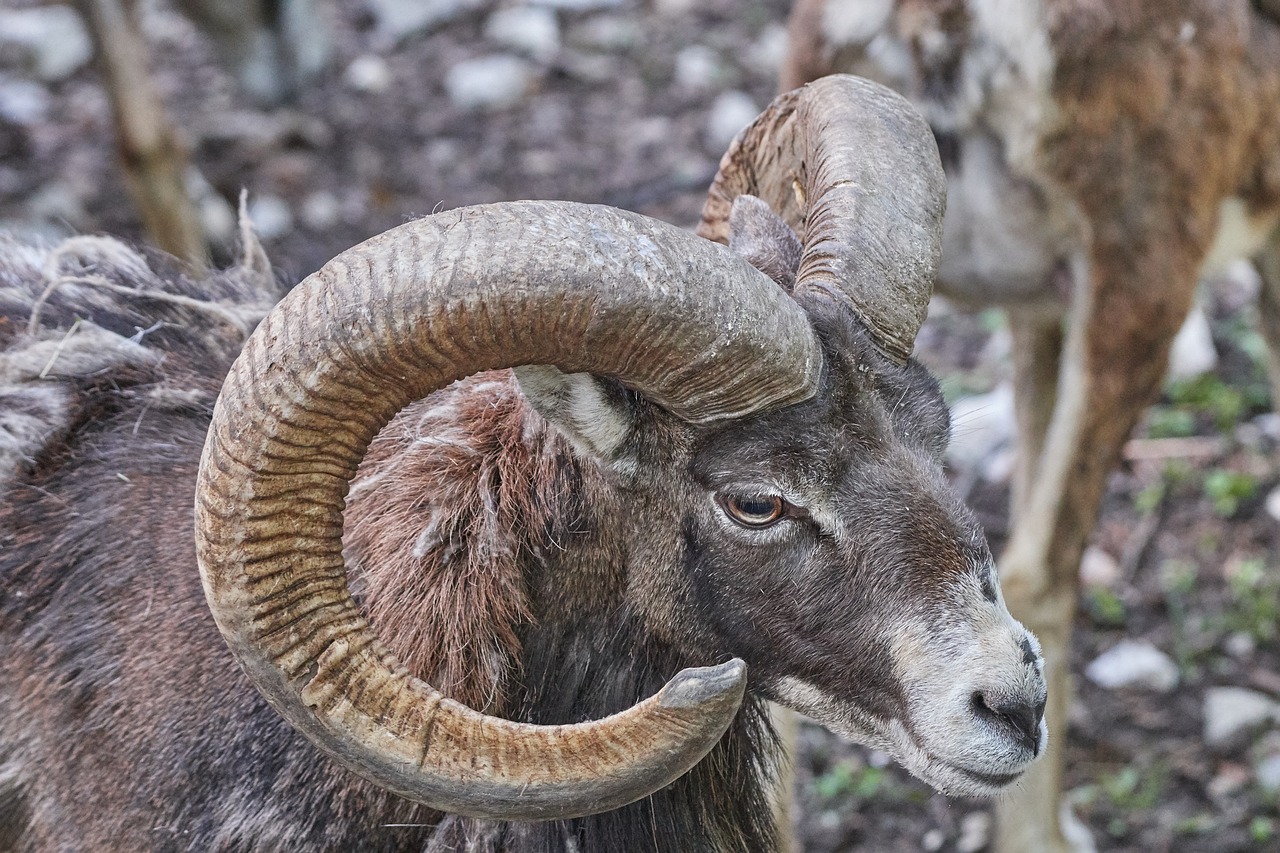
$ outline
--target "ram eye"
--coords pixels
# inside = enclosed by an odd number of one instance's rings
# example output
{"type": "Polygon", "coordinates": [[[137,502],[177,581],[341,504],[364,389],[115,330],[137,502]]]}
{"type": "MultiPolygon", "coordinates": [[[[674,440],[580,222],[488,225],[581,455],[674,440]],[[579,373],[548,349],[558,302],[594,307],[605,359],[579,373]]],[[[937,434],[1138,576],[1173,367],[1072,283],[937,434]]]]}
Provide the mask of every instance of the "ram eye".
{"type": "Polygon", "coordinates": [[[722,507],[732,520],[745,527],[754,528],[766,527],[782,519],[787,513],[788,505],[782,497],[775,495],[724,495],[719,498],[722,507]]]}

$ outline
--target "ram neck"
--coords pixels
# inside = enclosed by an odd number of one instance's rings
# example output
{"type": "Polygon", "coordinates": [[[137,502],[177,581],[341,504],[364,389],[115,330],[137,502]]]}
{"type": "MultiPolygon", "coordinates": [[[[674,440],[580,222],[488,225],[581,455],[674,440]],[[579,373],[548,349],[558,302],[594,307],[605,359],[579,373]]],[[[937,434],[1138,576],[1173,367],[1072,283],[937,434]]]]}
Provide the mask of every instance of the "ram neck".
{"type": "MultiPolygon", "coordinates": [[[[507,373],[476,376],[406,410],[376,440],[352,488],[346,520],[348,555],[356,566],[352,579],[376,630],[413,672],[473,708],[528,722],[560,723],[605,717],[655,693],[677,670],[709,661],[690,661],[646,631],[625,600],[627,550],[609,519],[618,517],[617,496],[594,467],[581,465],[564,441],[526,406],[507,373]]],[[[428,849],[478,849],[498,851],[642,850],[665,851],[762,851],[774,848],[771,812],[762,779],[772,776],[775,740],[759,700],[748,700],[727,735],[694,770],[665,790],[620,810],[570,821],[515,825],[443,816],[428,849]]]]}

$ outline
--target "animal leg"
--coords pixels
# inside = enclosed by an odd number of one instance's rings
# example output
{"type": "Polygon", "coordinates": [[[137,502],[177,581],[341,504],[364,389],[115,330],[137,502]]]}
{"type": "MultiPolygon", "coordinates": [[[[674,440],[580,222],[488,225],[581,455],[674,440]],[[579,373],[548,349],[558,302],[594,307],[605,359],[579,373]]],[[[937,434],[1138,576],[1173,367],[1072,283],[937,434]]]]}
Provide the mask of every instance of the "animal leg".
{"type": "Polygon", "coordinates": [[[1048,309],[1014,307],[1007,311],[1012,340],[1016,415],[1018,435],[1018,458],[1015,470],[1010,504],[1014,524],[1020,507],[1024,506],[1033,482],[1035,463],[1040,457],[1053,412],[1063,337],[1061,312],[1048,309]]]}
{"type": "Polygon", "coordinates": [[[1262,284],[1260,294],[1259,308],[1261,332],[1267,345],[1268,353],[1268,368],[1271,387],[1272,409],[1280,413],[1280,229],[1273,235],[1256,260],[1262,284]]]}
{"type": "Polygon", "coordinates": [[[772,802],[778,842],[777,853],[797,853],[801,848],[795,832],[796,793],[795,766],[798,731],[798,722],[796,713],[781,705],[769,703],[770,716],[780,744],[780,758],[772,792],[772,802]]]}
{"type": "MultiPolygon", "coordinates": [[[[1118,462],[1121,447],[1148,402],[1157,394],[1166,368],[1168,349],[1193,301],[1196,259],[1148,256],[1128,245],[1095,248],[1086,285],[1074,295],[1057,378],[1057,396],[1038,457],[1027,457],[1013,530],[1001,563],[1002,585],[1010,610],[1041,639],[1049,686],[1049,745],[1045,756],[997,807],[997,849],[1005,853],[1060,853],[1092,849],[1091,840],[1071,837],[1071,819],[1060,813],[1067,710],[1071,695],[1069,657],[1072,623],[1077,603],[1079,561],[1096,519],[1109,470],[1118,462]]],[[[1019,371],[1036,396],[1024,406],[1032,421],[1052,387],[1043,370],[1032,368],[1019,371]]],[[[1043,328],[1039,335],[1023,335],[1023,344],[1047,345],[1048,338],[1043,328]]],[[[1025,360],[1035,354],[1033,347],[1018,357],[1025,360]]]]}

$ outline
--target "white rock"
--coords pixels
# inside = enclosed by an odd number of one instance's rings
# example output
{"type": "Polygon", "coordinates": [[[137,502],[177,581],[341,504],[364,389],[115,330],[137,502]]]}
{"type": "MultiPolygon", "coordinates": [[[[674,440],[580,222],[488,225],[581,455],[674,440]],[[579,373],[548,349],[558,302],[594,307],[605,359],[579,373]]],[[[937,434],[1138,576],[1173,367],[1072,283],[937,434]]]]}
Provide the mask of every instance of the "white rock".
{"type": "Polygon", "coordinates": [[[525,6],[503,8],[496,11],[487,19],[484,32],[485,36],[502,47],[518,51],[539,61],[547,61],[555,57],[560,48],[560,31],[555,11],[547,7],[525,6]]]}
{"type": "Polygon", "coordinates": [[[620,7],[625,4],[626,0],[528,0],[529,5],[540,6],[574,12],[580,12],[620,7]]]}
{"type": "Polygon", "coordinates": [[[446,72],[444,83],[446,91],[454,104],[465,109],[495,109],[512,106],[520,101],[530,89],[534,81],[534,69],[528,61],[509,54],[498,54],[464,61],[455,65],[446,72]]]}
{"type": "Polygon", "coordinates": [[[189,166],[184,179],[188,195],[194,201],[201,226],[212,242],[226,246],[231,245],[238,235],[238,217],[236,211],[228,201],[220,195],[196,166],[189,166]]]}
{"type": "Polygon", "coordinates": [[[922,838],[921,843],[922,849],[930,853],[941,850],[945,843],[946,837],[945,833],[940,829],[934,828],[926,832],[922,838]]]}
{"type": "Polygon", "coordinates": [[[823,20],[824,30],[833,44],[864,44],[884,29],[893,10],[892,0],[865,0],[858,3],[838,3],[828,4],[824,7],[823,20]]]}
{"type": "Polygon", "coordinates": [[[1207,689],[1204,699],[1204,740],[1211,747],[1225,746],[1239,737],[1259,728],[1275,718],[1280,706],[1269,697],[1256,691],[1237,687],[1218,687],[1207,689]]]}
{"type": "Polygon", "coordinates": [[[677,16],[687,14],[693,10],[698,2],[698,0],[654,0],[653,4],[656,12],[660,15],[665,16],[677,16]]]}
{"type": "Polygon", "coordinates": [[[343,81],[347,87],[357,92],[378,93],[386,91],[392,83],[392,74],[386,61],[378,54],[363,54],[352,61],[343,74],[343,81]]]}
{"type": "Polygon", "coordinates": [[[300,211],[301,220],[307,228],[317,231],[323,231],[336,225],[341,220],[341,202],[332,192],[321,190],[310,194],[303,200],[300,211]]]}
{"type": "Polygon", "coordinates": [[[293,227],[293,214],[287,202],[279,196],[269,195],[251,196],[248,208],[249,216],[259,236],[265,240],[277,238],[289,232],[293,227]]]}
{"type": "Polygon", "coordinates": [[[1280,755],[1273,754],[1263,758],[1254,765],[1254,776],[1259,786],[1268,791],[1273,793],[1280,790],[1280,755]]]}
{"type": "Polygon", "coordinates": [[[482,7],[487,0],[367,0],[376,22],[376,30],[379,35],[394,42],[425,32],[448,22],[467,12],[482,7]]]}
{"type": "Polygon", "coordinates": [[[1258,416],[1252,421],[1266,437],[1274,441],[1280,441],[1280,413],[1268,412],[1258,416]]]}
{"type": "Polygon", "coordinates": [[[31,80],[13,79],[0,75],[0,118],[18,126],[30,127],[42,122],[47,115],[51,104],[51,96],[47,87],[31,80]]]}
{"type": "Polygon", "coordinates": [[[62,180],[54,180],[42,186],[26,200],[25,206],[29,216],[33,219],[67,223],[74,228],[82,228],[87,220],[87,213],[84,206],[84,200],[71,184],[62,180]]]}
{"type": "Polygon", "coordinates": [[[631,48],[645,38],[645,33],[635,21],[621,15],[598,15],[589,18],[577,24],[570,30],[567,40],[570,44],[587,49],[611,52],[620,52],[631,48]]]}
{"type": "Polygon", "coordinates": [[[1237,631],[1227,635],[1224,641],[1224,647],[1228,654],[1238,659],[1245,659],[1251,657],[1256,650],[1256,641],[1250,633],[1243,631],[1237,631]]]}
{"type": "Polygon", "coordinates": [[[22,9],[0,10],[0,43],[17,44],[26,50],[36,74],[43,80],[54,81],[65,79],[89,62],[93,54],[93,47],[80,15],[69,5],[48,5],[22,9]]]}
{"type": "Polygon", "coordinates": [[[1082,556],[1079,572],[1081,582],[1087,586],[1099,586],[1108,587],[1114,585],[1120,578],[1120,566],[1118,561],[1106,551],[1094,545],[1089,545],[1082,556]]]}
{"type": "Polygon", "coordinates": [[[1013,449],[1016,439],[1016,423],[1012,383],[1004,382],[988,393],[962,398],[956,401],[951,410],[952,436],[947,452],[948,461],[956,468],[963,471],[981,469],[992,460],[1013,449]]]}
{"type": "Polygon", "coordinates": [[[1148,688],[1160,692],[1169,692],[1177,686],[1180,677],[1177,665],[1172,659],[1145,641],[1123,640],[1102,654],[1088,665],[1085,672],[1087,677],[1096,684],[1107,689],[1116,689],[1134,687],[1148,688]]]}
{"type": "Polygon", "coordinates": [[[1218,355],[1213,343],[1210,327],[1206,314],[1200,305],[1196,305],[1191,311],[1172,343],[1169,358],[1168,376],[1172,379],[1190,379],[1203,374],[1213,369],[1217,362],[1218,355]]]}
{"type": "Polygon", "coordinates": [[[766,27],[751,46],[750,50],[753,67],[767,70],[773,74],[777,73],[781,67],[788,53],[788,36],[787,29],[782,23],[776,22],[766,27]]]}
{"type": "Polygon", "coordinates": [[[704,45],[693,44],[684,48],[676,56],[674,66],[674,79],[677,85],[690,90],[705,90],[713,87],[720,73],[721,63],[718,55],[714,50],[704,45]]]}
{"type": "Polygon", "coordinates": [[[1265,508],[1267,513],[1275,520],[1280,521],[1280,486],[1276,486],[1268,495],[1265,502],[1265,508]]]}
{"type": "Polygon", "coordinates": [[[992,822],[990,815],[984,812],[975,812],[967,815],[960,821],[960,830],[955,849],[959,853],[977,853],[987,847],[990,841],[992,822]]]}
{"type": "Polygon", "coordinates": [[[708,147],[715,151],[724,151],[737,134],[741,130],[758,116],[760,109],[750,96],[741,91],[731,90],[719,94],[712,104],[706,125],[705,140],[708,147]]]}

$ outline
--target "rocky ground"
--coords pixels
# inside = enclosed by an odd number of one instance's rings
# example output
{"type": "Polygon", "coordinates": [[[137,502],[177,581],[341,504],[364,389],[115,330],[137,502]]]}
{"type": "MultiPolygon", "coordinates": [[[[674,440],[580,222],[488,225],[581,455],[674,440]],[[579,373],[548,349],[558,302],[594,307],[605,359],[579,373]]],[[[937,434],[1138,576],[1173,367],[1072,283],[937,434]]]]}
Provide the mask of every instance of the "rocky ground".
{"type": "MultiPolygon", "coordinates": [[[[690,226],[723,146],[770,99],[783,46],[784,0],[345,0],[324,8],[334,44],[329,67],[289,109],[262,109],[249,102],[217,64],[210,44],[165,6],[147,6],[145,29],[160,92],[190,146],[204,222],[225,258],[238,191],[248,187],[254,218],[282,275],[295,281],[342,249],[410,217],[461,205],[515,198],[556,198],[609,203],[690,226]]],[[[1244,268],[1206,290],[1206,332],[1181,361],[1208,371],[1172,382],[1112,479],[1103,518],[1082,569],[1086,584],[1073,654],[1079,695],[1072,709],[1069,785],[1075,809],[1104,851],[1280,850],[1280,460],[1280,421],[1270,414],[1249,297],[1256,284],[1244,268]]],[[[66,7],[9,0],[0,13],[0,226],[52,236],[74,230],[142,236],[115,166],[109,112],[74,16],[66,7]]],[[[841,742],[817,727],[804,726],[796,762],[800,786],[797,831],[807,851],[983,850],[991,837],[988,805],[936,796],[879,756],[841,742]]],[[[936,303],[919,345],[956,402],[955,482],[978,510],[997,544],[1004,534],[1011,443],[1005,332],[998,312],[964,315],[936,303]]]]}

